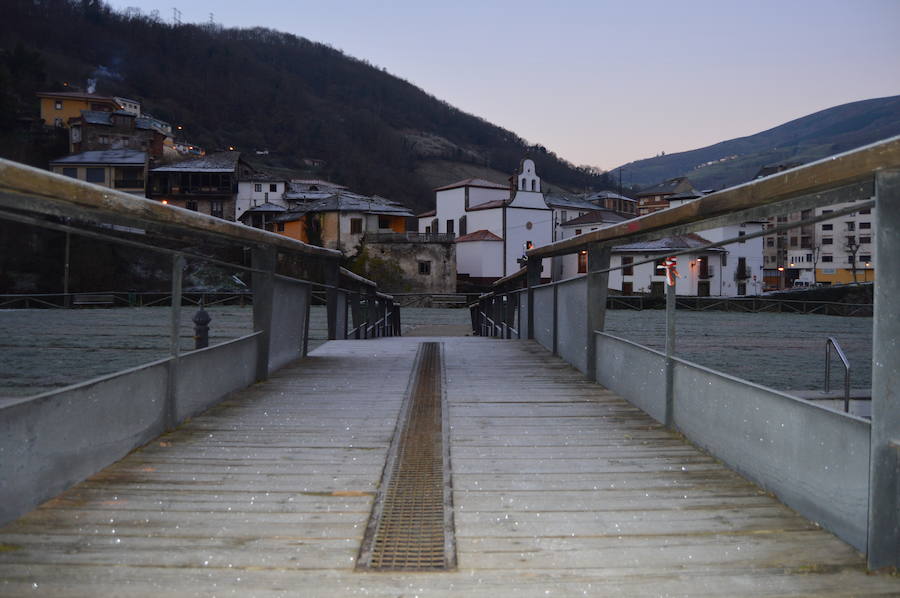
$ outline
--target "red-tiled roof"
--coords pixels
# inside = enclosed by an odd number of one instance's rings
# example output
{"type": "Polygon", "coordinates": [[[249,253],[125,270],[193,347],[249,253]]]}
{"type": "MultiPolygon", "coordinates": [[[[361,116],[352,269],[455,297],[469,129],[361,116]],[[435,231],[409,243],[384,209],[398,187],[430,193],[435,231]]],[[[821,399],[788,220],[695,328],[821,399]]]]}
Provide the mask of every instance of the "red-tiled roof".
{"type": "Polygon", "coordinates": [[[494,189],[502,189],[507,190],[509,186],[496,183],[480,178],[467,178],[441,187],[435,188],[434,191],[439,191],[452,189],[462,187],[476,187],[494,189]]]}
{"type": "Polygon", "coordinates": [[[478,204],[465,209],[467,211],[474,211],[497,208],[502,207],[506,205],[508,200],[496,200],[478,204]]]}
{"type": "Polygon", "coordinates": [[[502,241],[502,238],[485,229],[483,229],[461,236],[456,239],[456,243],[480,241],[502,241]]]}

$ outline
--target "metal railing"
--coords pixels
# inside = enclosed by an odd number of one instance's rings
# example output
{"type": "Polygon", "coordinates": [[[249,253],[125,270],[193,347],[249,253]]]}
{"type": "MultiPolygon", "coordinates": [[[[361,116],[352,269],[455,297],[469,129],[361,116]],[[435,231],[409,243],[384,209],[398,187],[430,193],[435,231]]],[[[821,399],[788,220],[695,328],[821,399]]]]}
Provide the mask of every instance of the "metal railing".
{"type": "Polygon", "coordinates": [[[833,337],[828,337],[825,344],[825,379],[824,390],[827,394],[830,390],[831,364],[832,347],[844,366],[844,411],[849,413],[850,399],[850,373],[851,367],[849,361],[837,340],[833,337]]]}
{"type": "MultiPolygon", "coordinates": [[[[499,309],[500,297],[519,294],[518,336],[538,342],[668,426],[680,432],[811,519],[819,522],[866,554],[869,567],[900,566],[900,458],[895,447],[900,441],[900,413],[894,398],[900,383],[900,358],[895,347],[900,338],[900,204],[900,136],[711,194],[688,203],[527,251],[527,267],[494,283],[493,293],[483,296],[473,311],[473,325],[481,334],[500,337],[512,317],[499,309]],[[673,287],[668,287],[666,353],[654,351],[604,332],[610,271],[730,245],[851,214],[877,207],[876,256],[871,422],[693,364],[674,355],[674,324],[676,299],[673,287]],[[619,266],[611,266],[612,247],[760,220],[778,215],[777,226],[674,253],[659,253],[619,266]],[[573,279],[542,284],[542,261],[587,252],[589,272],[573,279]],[[781,215],[809,210],[812,217],[790,222],[781,215]],[[828,210],[815,209],[845,203],[828,210]]],[[[777,305],[788,310],[794,306],[782,300],[777,305]]]]}
{"type": "Polygon", "coordinates": [[[372,243],[454,243],[456,236],[454,233],[441,233],[397,232],[386,233],[378,232],[367,232],[365,235],[365,241],[372,243]]]}
{"type": "Polygon", "coordinates": [[[35,396],[18,399],[0,405],[0,424],[9,432],[0,439],[0,493],[0,524],[12,519],[194,415],[218,403],[230,393],[267,379],[272,372],[308,353],[313,289],[324,292],[329,339],[346,339],[350,330],[358,339],[400,334],[399,308],[370,281],[340,267],[341,253],[299,242],[289,238],[0,159],[0,220],[65,235],[67,259],[70,236],[131,248],[169,260],[171,288],[167,293],[69,292],[27,296],[0,296],[0,303],[35,302],[44,307],[137,305],[169,305],[168,348],[163,358],[35,396]],[[220,300],[252,303],[253,332],[212,346],[191,350],[182,349],[182,305],[196,303],[211,305],[209,293],[184,293],[183,282],[187,262],[244,274],[253,296],[233,292],[220,300]],[[365,297],[366,311],[349,318],[350,305],[365,297]]]}

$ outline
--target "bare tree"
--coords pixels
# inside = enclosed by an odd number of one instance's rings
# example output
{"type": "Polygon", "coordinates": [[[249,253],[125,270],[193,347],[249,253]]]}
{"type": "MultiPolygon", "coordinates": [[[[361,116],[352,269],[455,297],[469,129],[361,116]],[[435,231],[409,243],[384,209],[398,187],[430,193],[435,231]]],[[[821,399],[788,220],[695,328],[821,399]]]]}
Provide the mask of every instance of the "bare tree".
{"type": "Polygon", "coordinates": [[[856,257],[861,245],[856,240],[856,235],[848,235],[846,244],[844,248],[849,254],[849,260],[852,272],[854,285],[858,283],[857,274],[857,262],[856,257]]]}

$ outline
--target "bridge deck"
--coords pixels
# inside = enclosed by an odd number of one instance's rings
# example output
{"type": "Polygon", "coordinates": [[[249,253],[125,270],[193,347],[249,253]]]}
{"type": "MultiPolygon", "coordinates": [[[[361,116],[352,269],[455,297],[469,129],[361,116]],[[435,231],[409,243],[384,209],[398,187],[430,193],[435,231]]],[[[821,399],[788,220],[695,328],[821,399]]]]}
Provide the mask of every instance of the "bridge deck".
{"type": "Polygon", "coordinates": [[[863,558],[857,552],[670,432],[532,343],[469,338],[442,338],[446,377],[458,570],[444,573],[360,573],[353,570],[420,339],[329,342],[312,355],[134,453],[0,531],[0,596],[208,595],[402,596],[693,595],[898,595],[898,579],[865,574],[863,558]]]}

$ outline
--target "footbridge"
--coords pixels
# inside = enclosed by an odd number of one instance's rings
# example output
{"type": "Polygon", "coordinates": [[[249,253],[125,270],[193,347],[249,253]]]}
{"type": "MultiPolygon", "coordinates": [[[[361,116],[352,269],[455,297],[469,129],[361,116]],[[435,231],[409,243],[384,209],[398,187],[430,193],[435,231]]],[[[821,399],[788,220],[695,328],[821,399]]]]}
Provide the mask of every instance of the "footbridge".
{"type": "Polygon", "coordinates": [[[158,359],[48,392],[0,401],[0,595],[85,596],[108,595],[498,596],[599,595],[897,595],[900,582],[889,570],[898,565],[898,485],[900,353],[900,139],[894,139],[701,198],[695,202],[528,252],[527,270],[503,280],[471,307],[476,336],[401,336],[400,308],[372,283],[340,268],[340,253],[6,162],[0,162],[0,219],[26,228],[95,241],[98,249],[123,247],[164,258],[170,270],[167,348],[158,359]],[[694,231],[838,203],[829,213],[813,210],[812,222],[864,209],[878,210],[871,419],[831,410],[681,359],[675,351],[673,294],[666,352],[655,351],[603,332],[611,248],[623,243],[694,231]],[[200,265],[247,281],[252,293],[252,331],[198,349],[183,315],[185,272],[200,265]],[[541,262],[583,252],[587,254],[588,274],[562,281],[542,281],[541,262]],[[311,315],[317,297],[324,298],[329,342],[310,350],[311,315]]]}

